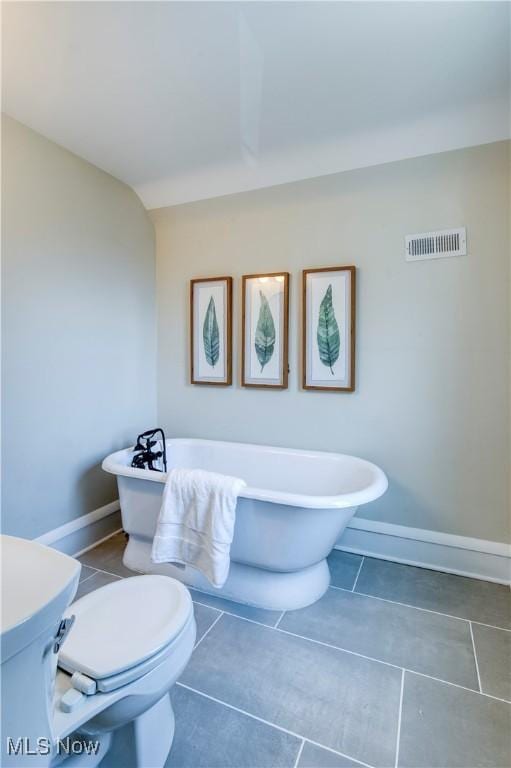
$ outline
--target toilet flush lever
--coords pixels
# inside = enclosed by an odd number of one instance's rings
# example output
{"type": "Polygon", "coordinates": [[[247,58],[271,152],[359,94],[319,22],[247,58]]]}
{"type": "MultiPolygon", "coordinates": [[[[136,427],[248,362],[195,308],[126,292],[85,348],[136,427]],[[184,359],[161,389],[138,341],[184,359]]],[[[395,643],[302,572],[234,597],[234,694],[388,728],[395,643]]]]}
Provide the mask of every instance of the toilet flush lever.
{"type": "Polygon", "coordinates": [[[68,618],[62,619],[59,625],[55,638],[54,642],[53,651],[56,655],[58,653],[74,622],[75,620],[75,615],[68,618]]]}

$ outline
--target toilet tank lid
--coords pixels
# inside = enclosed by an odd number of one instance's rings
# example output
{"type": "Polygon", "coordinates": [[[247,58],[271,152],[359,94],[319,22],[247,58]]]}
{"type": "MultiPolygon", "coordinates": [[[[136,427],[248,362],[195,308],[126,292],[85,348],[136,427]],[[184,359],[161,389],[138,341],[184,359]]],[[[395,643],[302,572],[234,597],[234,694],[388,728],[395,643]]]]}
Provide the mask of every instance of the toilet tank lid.
{"type": "Polygon", "coordinates": [[[1,631],[2,635],[22,625],[38,614],[51,613],[51,607],[54,602],[70,584],[74,580],[78,581],[81,565],[77,560],[51,548],[30,540],[1,534],[0,538],[1,586],[1,631]]]}
{"type": "Polygon", "coordinates": [[[59,655],[59,666],[69,672],[80,672],[94,679],[99,680],[118,674],[137,665],[155,655],[171,642],[183,629],[193,611],[193,606],[190,594],[185,586],[173,578],[159,575],[144,575],[121,579],[89,593],[69,607],[66,615],[75,615],[75,621],[59,655]]]}

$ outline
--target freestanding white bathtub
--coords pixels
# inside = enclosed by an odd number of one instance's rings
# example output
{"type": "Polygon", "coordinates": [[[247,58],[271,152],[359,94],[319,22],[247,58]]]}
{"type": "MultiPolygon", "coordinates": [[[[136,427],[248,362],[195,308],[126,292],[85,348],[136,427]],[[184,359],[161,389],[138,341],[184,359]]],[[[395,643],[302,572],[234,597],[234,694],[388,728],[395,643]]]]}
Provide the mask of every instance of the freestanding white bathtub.
{"type": "Polygon", "coordinates": [[[330,576],[326,558],[358,507],[381,496],[387,488],[387,479],[383,471],[370,462],[346,455],[197,439],[169,439],[167,443],[168,468],[197,468],[244,478],[247,484],[238,499],[229,576],[223,588],[215,589],[196,569],[168,564],[154,564],[151,560],[151,549],[167,473],[131,468],[132,448],[107,456],[102,465],[104,470],[117,476],[123,526],[130,538],[123,558],[126,566],[136,571],[170,575],[197,589],[263,608],[279,610],[296,609],[313,603],[323,595],[329,584],[330,576]]]}

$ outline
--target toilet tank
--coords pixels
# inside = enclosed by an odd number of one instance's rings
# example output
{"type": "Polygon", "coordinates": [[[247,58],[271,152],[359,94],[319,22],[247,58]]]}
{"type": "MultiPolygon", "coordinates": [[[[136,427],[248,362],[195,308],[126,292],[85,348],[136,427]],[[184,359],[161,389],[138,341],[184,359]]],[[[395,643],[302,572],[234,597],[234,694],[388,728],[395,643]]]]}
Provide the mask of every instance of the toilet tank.
{"type": "Polygon", "coordinates": [[[62,615],[76,593],[81,566],[77,560],[50,548],[29,540],[3,535],[0,539],[1,599],[0,615],[2,696],[1,719],[2,747],[2,768],[13,765],[22,766],[48,765],[52,756],[52,704],[57,655],[53,651],[55,639],[62,615]]]}

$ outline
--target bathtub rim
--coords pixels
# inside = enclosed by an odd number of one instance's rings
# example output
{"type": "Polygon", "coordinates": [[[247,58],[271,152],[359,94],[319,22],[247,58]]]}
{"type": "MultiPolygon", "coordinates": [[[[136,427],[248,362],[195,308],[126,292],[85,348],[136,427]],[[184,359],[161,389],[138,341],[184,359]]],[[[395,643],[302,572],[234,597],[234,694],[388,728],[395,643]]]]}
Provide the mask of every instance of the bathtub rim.
{"type": "MultiPolygon", "coordinates": [[[[385,493],[388,487],[388,481],[384,471],[371,462],[352,455],[323,451],[313,451],[257,444],[196,438],[167,438],[167,446],[173,443],[218,445],[233,448],[244,446],[260,450],[304,456],[308,456],[312,458],[331,457],[347,458],[361,464],[370,469],[372,476],[372,482],[362,489],[354,492],[336,495],[310,495],[245,486],[239,494],[242,498],[294,507],[301,507],[311,509],[337,509],[355,507],[375,500],[385,493]]],[[[120,461],[121,457],[125,457],[134,448],[131,446],[106,456],[102,463],[102,469],[113,475],[144,480],[164,484],[168,478],[168,473],[159,472],[131,467],[120,461]]]]}

